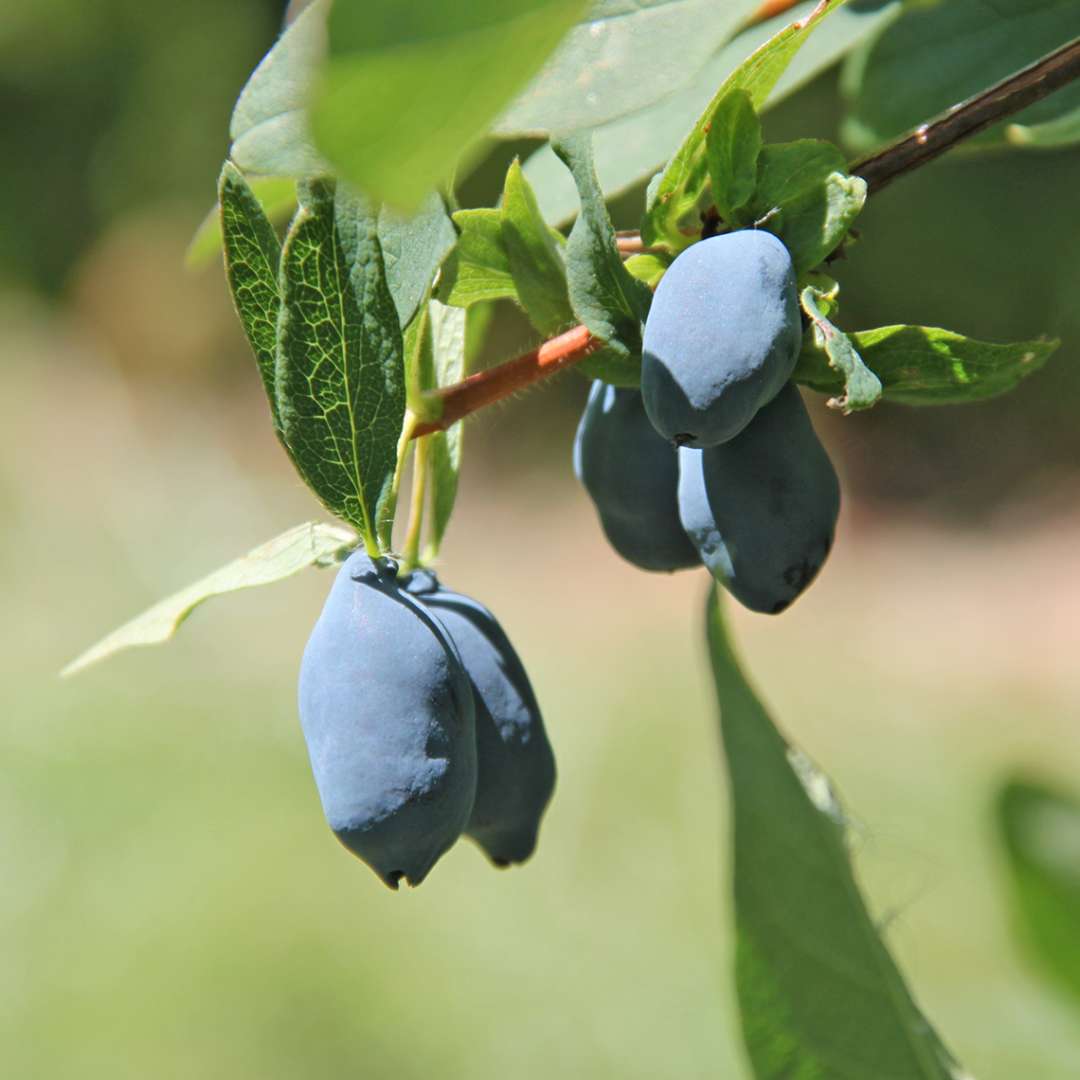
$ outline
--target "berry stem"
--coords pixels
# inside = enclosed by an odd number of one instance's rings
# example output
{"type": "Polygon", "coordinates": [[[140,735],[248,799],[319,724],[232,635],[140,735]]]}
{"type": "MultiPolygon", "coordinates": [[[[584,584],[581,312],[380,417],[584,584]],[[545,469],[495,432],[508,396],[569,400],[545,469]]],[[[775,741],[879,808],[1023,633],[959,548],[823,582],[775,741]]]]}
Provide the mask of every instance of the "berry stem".
{"type": "MultiPolygon", "coordinates": [[[[1055,92],[1080,77],[1080,39],[1074,39],[1036,62],[943,113],[892,144],[850,165],[850,172],[866,180],[869,193],[876,194],[895,179],[926,164],[964,140],[1055,92]]],[[[505,398],[586,358],[604,344],[578,325],[528,353],[434,392],[443,409],[439,420],[418,425],[411,434],[415,437],[446,428],[473,412],[505,398]]],[[[639,233],[623,231],[615,236],[619,251],[624,257],[644,251],[639,233]]],[[[793,6],[782,0],[763,3],[757,15],[764,18],[793,6]]]]}

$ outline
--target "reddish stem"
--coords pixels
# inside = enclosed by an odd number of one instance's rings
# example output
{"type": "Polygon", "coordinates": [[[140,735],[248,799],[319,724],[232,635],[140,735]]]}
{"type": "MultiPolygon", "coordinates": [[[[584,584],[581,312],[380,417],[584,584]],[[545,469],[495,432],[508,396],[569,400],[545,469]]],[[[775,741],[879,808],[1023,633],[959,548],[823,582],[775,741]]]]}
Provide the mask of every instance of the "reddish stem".
{"type": "Polygon", "coordinates": [[[764,0],[747,21],[747,25],[753,25],[784,13],[796,5],[800,0],[764,0]]]}
{"type": "Polygon", "coordinates": [[[507,397],[585,358],[602,347],[603,342],[591,335],[585,326],[579,325],[522,356],[470,376],[461,382],[435,392],[442,401],[443,410],[439,420],[418,425],[413,434],[414,438],[445,429],[468,414],[507,397]]]}

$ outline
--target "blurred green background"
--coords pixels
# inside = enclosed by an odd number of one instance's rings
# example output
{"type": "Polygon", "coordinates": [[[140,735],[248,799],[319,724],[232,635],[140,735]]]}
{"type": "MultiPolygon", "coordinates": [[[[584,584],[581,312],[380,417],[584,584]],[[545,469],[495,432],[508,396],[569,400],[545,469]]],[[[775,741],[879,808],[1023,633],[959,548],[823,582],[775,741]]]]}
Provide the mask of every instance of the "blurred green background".
{"type": "MultiPolygon", "coordinates": [[[[441,566],[446,579],[495,608],[527,662],[547,717],[561,775],[538,855],[526,868],[498,874],[462,842],[416,893],[391,894],[339,847],[323,824],[294,710],[297,661],[330,579],[316,573],[202,609],[170,648],[127,655],[66,685],[54,673],[86,644],[142,607],[295,523],[320,514],[274,442],[256,376],[216,266],[194,276],[183,269],[185,243],[212,201],[232,100],[277,31],[282,2],[4,1],[1,7],[0,350],[5,424],[0,429],[0,561],[6,609],[0,738],[0,1055],[4,1075],[23,1078],[566,1077],[739,1077],[742,1067],[728,980],[724,793],[701,637],[703,575],[652,578],[617,561],[569,472],[569,446],[586,385],[572,374],[471,424],[462,501],[441,566]]],[[[1071,782],[1079,760],[1080,518],[1073,504],[1080,456],[1080,267],[1076,255],[1080,152],[956,157],[904,180],[872,202],[861,223],[863,240],[840,267],[847,327],[918,321],[1003,340],[1060,334],[1066,343],[1047,369],[1007,399],[960,410],[877,409],[852,419],[814,412],[844,475],[846,503],[838,545],[822,580],[784,619],[735,618],[750,665],[785,728],[834,776],[858,820],[857,859],[872,901],[922,1003],[971,1072],[984,1080],[1076,1078],[1080,1030],[1064,1006],[1026,971],[1009,932],[988,809],[997,779],[1016,764],[1071,782]]],[[[767,118],[770,138],[834,134],[841,114],[834,71],[767,118]]],[[[522,321],[501,312],[488,359],[534,343],[522,321]]],[[[465,188],[476,200],[492,197],[506,154],[500,150],[465,188]]],[[[632,227],[640,202],[617,204],[618,225],[632,227]]]]}

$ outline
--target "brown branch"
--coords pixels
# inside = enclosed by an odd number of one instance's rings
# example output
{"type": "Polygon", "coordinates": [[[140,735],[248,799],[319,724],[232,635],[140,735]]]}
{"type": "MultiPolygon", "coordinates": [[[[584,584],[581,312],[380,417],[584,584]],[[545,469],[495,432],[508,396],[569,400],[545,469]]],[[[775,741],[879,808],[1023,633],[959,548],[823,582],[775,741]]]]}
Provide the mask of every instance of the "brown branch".
{"type": "Polygon", "coordinates": [[[926,164],[957,144],[1044,98],[1080,76],[1080,37],[992,87],[955,106],[892,144],[852,164],[849,171],[867,181],[869,193],[877,193],[893,180],[907,172],[926,164]]]}
{"type": "MultiPolygon", "coordinates": [[[[887,147],[850,165],[850,172],[866,180],[869,193],[877,193],[896,178],[927,163],[969,137],[1039,101],[1080,76],[1080,39],[1076,39],[1017,73],[948,110],[887,147]]],[[[413,437],[444,429],[472,412],[506,397],[587,357],[603,345],[582,326],[577,326],[526,354],[437,391],[443,407],[440,420],[418,426],[413,437]]],[[[616,238],[618,249],[625,256],[646,250],[636,232],[620,232],[616,238]]],[[[792,5],[782,0],[770,0],[757,11],[776,14],[792,5]]]]}

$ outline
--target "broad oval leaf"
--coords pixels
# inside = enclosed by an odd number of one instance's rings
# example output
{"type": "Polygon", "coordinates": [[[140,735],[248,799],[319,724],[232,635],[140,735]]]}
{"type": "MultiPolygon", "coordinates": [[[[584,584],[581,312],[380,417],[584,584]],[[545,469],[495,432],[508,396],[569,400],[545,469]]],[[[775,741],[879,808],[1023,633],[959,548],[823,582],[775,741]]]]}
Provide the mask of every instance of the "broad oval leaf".
{"type": "Polygon", "coordinates": [[[467,4],[448,5],[442,0],[366,0],[362,3],[336,3],[329,14],[330,52],[311,108],[312,129],[320,149],[347,180],[382,201],[409,210],[450,174],[461,157],[488,129],[502,107],[527,83],[586,7],[582,0],[474,0],[467,4]]]}
{"type": "Polygon", "coordinates": [[[232,592],[273,583],[293,575],[310,566],[331,564],[356,545],[357,537],[350,531],[337,526],[319,523],[305,523],[287,531],[157,604],[111,633],[66,666],[61,673],[61,677],[69,677],[126,649],[163,643],[170,639],[195,608],[208,599],[232,592]]]}
{"type": "Polygon", "coordinates": [[[258,66],[243,89],[234,109],[230,127],[232,142],[230,157],[243,171],[277,176],[306,177],[326,174],[329,168],[316,149],[310,134],[307,113],[318,68],[327,51],[326,21],[331,0],[315,0],[287,28],[258,66]]]}
{"type": "Polygon", "coordinates": [[[757,7],[760,0],[729,0],[721,5],[712,0],[600,0],[592,4],[585,18],[569,32],[530,86],[494,124],[498,135],[565,133],[602,124],[643,108],[683,87],[757,7]]]}
{"type": "Polygon", "coordinates": [[[722,738],[729,775],[734,827],[733,880],[736,933],[736,986],[745,1040],[755,1080],[833,1080],[840,1077],[873,1080],[964,1080],[964,1076],[917,1005],[867,910],[854,877],[845,836],[844,816],[828,779],[781,735],[743,674],[728,635],[718,589],[714,588],[708,602],[708,642],[720,712],[722,738]]]}
{"type": "MultiPolygon", "coordinates": [[[[795,17],[804,18],[815,6],[808,2],[783,15],[739,34],[683,89],[645,109],[592,130],[596,172],[608,199],[654,174],[674,152],[682,135],[696,120],[727,76],[749,55],[795,17]]],[[[833,63],[879,27],[894,18],[900,8],[899,0],[890,0],[874,7],[843,7],[830,17],[827,31],[812,36],[797,53],[763,107],[773,106],[833,63]]],[[[571,218],[578,208],[576,189],[549,145],[537,149],[527,160],[523,169],[534,187],[543,214],[549,222],[561,222],[571,218]]]]}
{"type": "MultiPolygon", "coordinates": [[[[896,137],[1011,74],[1080,35],[1080,4],[1073,0],[952,0],[931,6],[917,4],[849,59],[842,83],[852,106],[842,132],[854,150],[869,150],[896,137]]],[[[1080,108],[1080,84],[1064,88],[1016,116],[1013,124],[1039,126],[1080,108]]],[[[1007,142],[1007,128],[999,125],[973,140],[984,145],[1007,142]]]]}
{"type": "Polygon", "coordinates": [[[369,202],[326,181],[301,186],[301,207],[286,237],[281,264],[282,311],[279,329],[276,387],[285,441],[303,478],[329,509],[359,530],[371,552],[388,548],[393,509],[393,485],[405,412],[403,344],[397,313],[386,282],[375,217],[369,202]]]}

